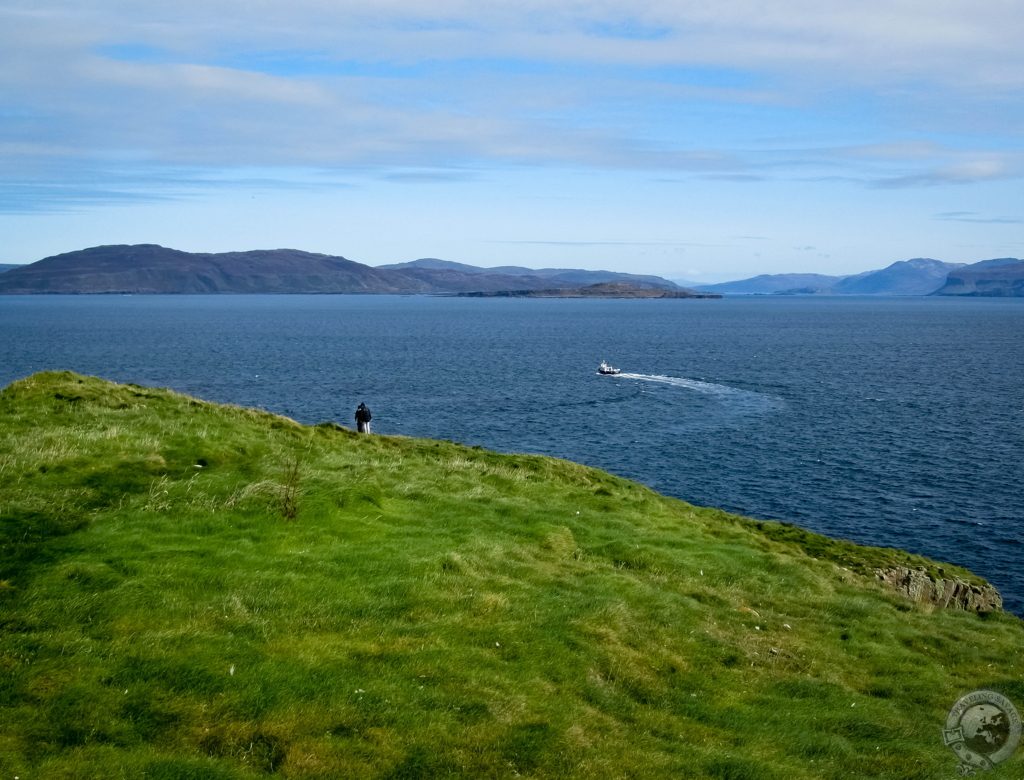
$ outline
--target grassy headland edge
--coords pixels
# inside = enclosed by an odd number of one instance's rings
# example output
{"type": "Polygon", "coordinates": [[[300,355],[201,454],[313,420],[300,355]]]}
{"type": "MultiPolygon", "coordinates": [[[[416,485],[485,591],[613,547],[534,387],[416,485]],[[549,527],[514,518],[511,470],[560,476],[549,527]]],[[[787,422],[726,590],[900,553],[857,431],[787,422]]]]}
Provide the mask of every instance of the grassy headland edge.
{"type": "Polygon", "coordinates": [[[173,393],[60,372],[33,375],[0,390],[0,724],[0,772],[19,776],[284,777],[682,776],[735,778],[948,777],[957,760],[942,744],[941,728],[953,702],[967,691],[988,687],[1024,704],[1022,621],[1003,613],[977,614],[915,605],[873,580],[873,570],[903,566],[984,585],[964,569],[895,550],[866,547],[685,504],[601,471],[542,456],[505,455],[446,442],[358,435],[336,425],[304,426],[268,412],[214,404],[173,393]]]}

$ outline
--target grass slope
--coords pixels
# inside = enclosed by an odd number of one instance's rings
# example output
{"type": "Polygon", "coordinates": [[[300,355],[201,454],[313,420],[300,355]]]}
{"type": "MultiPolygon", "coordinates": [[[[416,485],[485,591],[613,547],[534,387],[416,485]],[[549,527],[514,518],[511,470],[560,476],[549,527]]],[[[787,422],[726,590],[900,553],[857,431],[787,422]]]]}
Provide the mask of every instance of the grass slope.
{"type": "MultiPolygon", "coordinates": [[[[906,554],[832,543],[818,536],[686,505],[605,473],[545,457],[502,455],[449,443],[353,434],[335,425],[305,427],[265,412],[208,404],[175,393],[50,372],[18,381],[0,393],[0,776],[65,778],[444,777],[949,778],[957,761],[941,740],[946,713],[962,693],[987,686],[1024,705],[1022,622],[1011,616],[924,611],[887,593],[853,570],[877,558],[911,560],[906,554]]],[[[1023,762],[1018,754],[995,773],[1018,777],[1023,762]]]]}

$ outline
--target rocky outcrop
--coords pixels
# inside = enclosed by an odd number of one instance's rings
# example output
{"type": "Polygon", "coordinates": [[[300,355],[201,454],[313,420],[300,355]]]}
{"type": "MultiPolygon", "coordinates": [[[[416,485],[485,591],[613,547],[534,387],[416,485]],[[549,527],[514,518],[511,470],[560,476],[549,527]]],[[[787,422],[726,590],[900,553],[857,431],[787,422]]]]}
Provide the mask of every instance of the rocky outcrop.
{"type": "Polygon", "coordinates": [[[924,569],[913,569],[905,567],[894,567],[885,569],[875,569],[875,575],[878,580],[916,603],[975,612],[1002,611],[1002,598],[997,589],[990,584],[978,585],[958,579],[933,579],[924,569]]]}

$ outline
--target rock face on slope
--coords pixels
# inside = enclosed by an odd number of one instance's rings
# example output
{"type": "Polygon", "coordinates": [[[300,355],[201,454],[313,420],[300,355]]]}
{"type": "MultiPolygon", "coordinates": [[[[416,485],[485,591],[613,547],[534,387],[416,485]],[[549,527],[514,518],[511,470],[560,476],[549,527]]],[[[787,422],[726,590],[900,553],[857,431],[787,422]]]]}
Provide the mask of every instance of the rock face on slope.
{"type": "Polygon", "coordinates": [[[944,285],[935,292],[936,295],[981,297],[1024,297],[1024,261],[1016,258],[999,258],[979,262],[950,272],[944,285]]]}
{"type": "Polygon", "coordinates": [[[932,579],[926,571],[901,566],[885,569],[877,569],[875,573],[878,580],[916,603],[925,604],[976,612],[985,612],[1000,611],[1002,607],[1002,597],[992,585],[974,585],[958,579],[932,579]]]}

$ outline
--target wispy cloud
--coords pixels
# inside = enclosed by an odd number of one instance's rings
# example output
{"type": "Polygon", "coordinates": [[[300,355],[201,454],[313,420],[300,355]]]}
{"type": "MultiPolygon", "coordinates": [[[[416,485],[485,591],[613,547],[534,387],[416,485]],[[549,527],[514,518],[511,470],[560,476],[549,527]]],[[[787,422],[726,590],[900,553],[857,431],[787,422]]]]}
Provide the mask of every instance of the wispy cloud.
{"type": "Polygon", "coordinates": [[[147,203],[171,200],[168,196],[158,193],[149,188],[141,191],[119,190],[109,187],[63,182],[34,182],[5,182],[0,189],[0,214],[30,214],[77,211],[87,207],[147,203]]]}
{"type": "Polygon", "coordinates": [[[417,171],[401,171],[385,173],[380,177],[386,181],[398,183],[426,184],[437,183],[462,182],[477,180],[479,176],[476,172],[459,170],[419,170],[417,171]]]}
{"type": "Polygon", "coordinates": [[[911,187],[926,187],[946,185],[965,185],[979,182],[1015,178],[1024,175],[1024,166],[1020,157],[1016,155],[984,155],[970,158],[944,166],[909,174],[879,178],[872,182],[873,187],[885,189],[893,189],[911,187]]]}
{"type": "Polygon", "coordinates": [[[836,0],[794,0],[781,6],[752,0],[710,4],[694,0],[641,0],[628,4],[581,0],[553,4],[542,0],[528,0],[475,3],[464,0],[440,0],[427,4],[413,0],[299,0],[286,4],[260,4],[239,15],[237,3],[220,0],[136,4],[124,0],[89,6],[70,0],[49,0],[41,6],[8,14],[45,23],[54,37],[73,27],[79,37],[96,37],[128,54],[141,45],[188,53],[225,49],[236,51],[321,51],[352,59],[391,62],[457,59],[481,55],[639,66],[686,63],[797,70],[812,65],[850,79],[892,82],[894,76],[1004,85],[1023,80],[1019,42],[1023,23],[1014,3],[992,2],[982,5],[951,2],[923,4],[914,0],[868,0],[854,5],[836,0]]]}
{"type": "Polygon", "coordinates": [[[1024,219],[1020,218],[1002,217],[986,217],[981,215],[976,212],[966,211],[953,211],[936,214],[934,218],[940,221],[947,221],[986,224],[996,224],[1015,225],[1024,224],[1024,219]]]}

